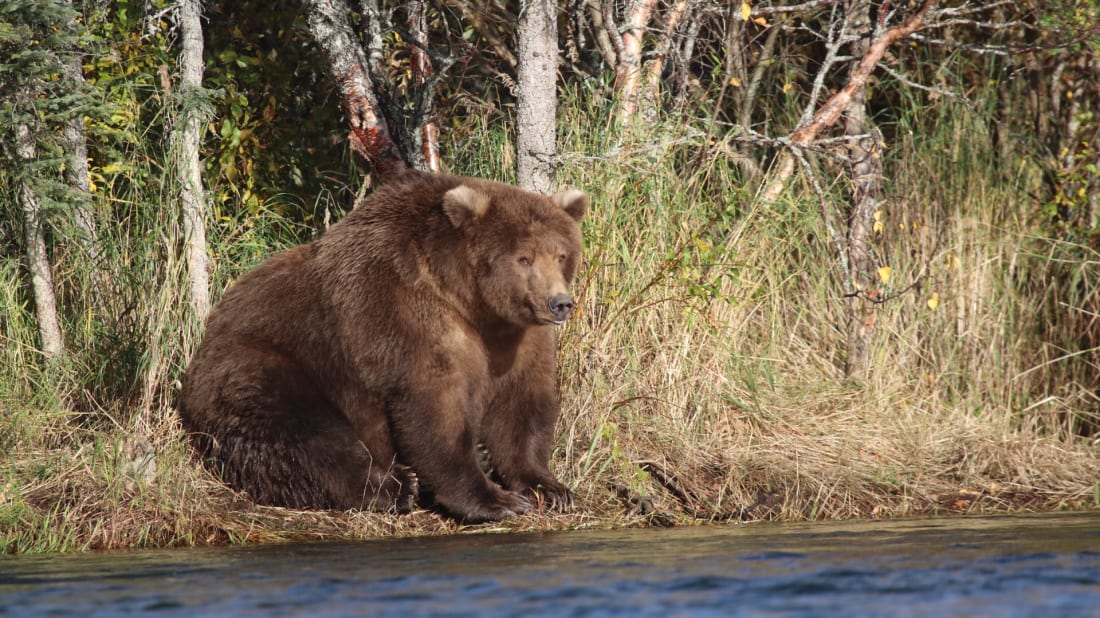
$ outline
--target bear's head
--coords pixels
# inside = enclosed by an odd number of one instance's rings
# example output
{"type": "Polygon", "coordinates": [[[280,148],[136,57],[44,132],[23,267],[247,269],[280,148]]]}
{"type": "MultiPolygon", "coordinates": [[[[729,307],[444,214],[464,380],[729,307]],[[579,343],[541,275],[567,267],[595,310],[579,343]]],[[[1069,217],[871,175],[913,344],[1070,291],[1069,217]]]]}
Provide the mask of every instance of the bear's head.
{"type": "Polygon", "coordinates": [[[588,195],[578,190],[566,191],[547,197],[496,183],[469,181],[449,190],[443,196],[443,209],[452,225],[463,235],[481,302],[499,318],[519,326],[562,324],[575,304],[568,289],[578,263],[582,248],[580,225],[588,206],[588,195]]]}

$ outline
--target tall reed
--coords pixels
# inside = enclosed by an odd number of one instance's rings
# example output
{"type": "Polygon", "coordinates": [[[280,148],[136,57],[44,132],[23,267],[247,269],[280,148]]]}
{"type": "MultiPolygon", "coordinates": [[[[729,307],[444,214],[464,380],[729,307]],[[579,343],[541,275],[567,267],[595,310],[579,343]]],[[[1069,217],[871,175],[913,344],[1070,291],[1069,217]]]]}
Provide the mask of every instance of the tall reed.
{"type": "MultiPolygon", "coordinates": [[[[578,493],[581,508],[571,516],[521,517],[500,526],[521,529],[717,519],[804,519],[1031,508],[1096,507],[1100,452],[1085,436],[1097,420],[1095,324],[1099,255],[1085,244],[1050,238],[1035,214],[1039,169],[1027,159],[1003,160],[989,145],[981,112],[950,104],[900,115],[887,161],[889,196],[877,245],[882,262],[892,267],[891,299],[879,307],[871,371],[855,380],[842,377],[846,309],[838,258],[814,193],[802,185],[768,208],[757,203],[727,147],[686,120],[669,120],[630,134],[593,122],[592,95],[571,95],[562,107],[560,182],[589,191],[594,204],[585,225],[586,255],[575,289],[580,308],[561,333],[560,377],[565,404],[553,466],[578,493]]],[[[186,316],[170,175],[154,165],[164,154],[139,147],[128,158],[124,177],[106,179],[96,198],[105,220],[102,261],[93,265],[71,244],[57,238],[55,257],[70,355],[52,367],[42,362],[23,272],[15,260],[0,264],[0,451],[0,537],[10,552],[452,532],[458,525],[424,512],[401,518],[378,514],[303,512],[257,507],[212,479],[191,457],[173,409],[178,381],[200,331],[186,316]],[[87,282],[104,275],[108,293],[96,299],[85,294],[87,282]]],[[[274,204],[233,218],[220,212],[210,229],[216,294],[264,257],[322,231],[287,219],[274,204]]],[[[508,180],[513,146],[507,129],[487,123],[448,145],[454,172],[508,180]]],[[[838,173],[824,161],[819,168],[833,213],[843,213],[844,196],[838,173]]],[[[314,211],[340,213],[342,206],[321,197],[314,211]]]]}

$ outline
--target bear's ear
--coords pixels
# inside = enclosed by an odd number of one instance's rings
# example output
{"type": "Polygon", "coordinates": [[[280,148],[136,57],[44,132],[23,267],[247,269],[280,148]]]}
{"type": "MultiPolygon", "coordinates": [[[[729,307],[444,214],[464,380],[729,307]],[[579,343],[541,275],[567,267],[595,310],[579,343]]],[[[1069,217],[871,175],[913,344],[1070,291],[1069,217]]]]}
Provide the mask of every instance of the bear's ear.
{"type": "Polygon", "coordinates": [[[560,207],[576,221],[581,221],[585,215],[589,204],[588,196],[582,191],[574,189],[557,193],[552,196],[552,201],[560,207]]]}
{"type": "Polygon", "coordinates": [[[489,197],[483,193],[466,185],[461,185],[448,191],[444,194],[442,202],[444,212],[456,228],[460,228],[482,216],[487,211],[490,201],[489,197]]]}

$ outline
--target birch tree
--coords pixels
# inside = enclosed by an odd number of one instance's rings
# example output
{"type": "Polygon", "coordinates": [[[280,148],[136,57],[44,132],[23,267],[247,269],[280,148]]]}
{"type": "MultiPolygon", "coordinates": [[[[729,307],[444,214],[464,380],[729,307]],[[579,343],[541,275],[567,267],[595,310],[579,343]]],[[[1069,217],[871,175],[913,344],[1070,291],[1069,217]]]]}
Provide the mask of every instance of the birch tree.
{"type": "Polygon", "coordinates": [[[200,320],[205,320],[210,308],[209,277],[209,260],[207,252],[205,221],[206,211],[199,152],[202,127],[202,111],[203,47],[200,0],[180,0],[176,16],[181,32],[180,81],[179,95],[182,109],[173,132],[174,151],[177,157],[180,174],[179,188],[184,240],[184,250],[190,288],[190,301],[193,314],[200,320]]]}
{"type": "Polygon", "coordinates": [[[623,8],[621,18],[616,17],[614,0],[601,0],[602,15],[605,27],[615,54],[615,88],[619,98],[619,122],[632,122],[638,109],[642,80],[642,43],[652,13],[656,4],[656,0],[632,0],[623,8]]]}
{"type": "Polygon", "coordinates": [[[34,297],[35,310],[43,352],[48,359],[55,359],[65,351],[58,313],[52,271],[47,252],[45,235],[39,198],[26,176],[36,159],[35,133],[27,122],[16,125],[16,154],[23,166],[23,178],[19,183],[18,192],[23,220],[26,259],[34,297]]]}
{"type": "Polygon", "coordinates": [[[24,239],[23,253],[29,277],[42,353],[51,361],[62,355],[65,349],[52,266],[49,255],[43,204],[48,204],[51,210],[60,211],[67,197],[57,189],[56,168],[53,163],[56,151],[56,129],[73,115],[81,115],[82,96],[66,79],[61,58],[75,47],[79,38],[74,26],[77,16],[69,2],[55,2],[16,3],[4,8],[0,40],[0,105],[4,110],[0,123],[0,146],[8,160],[5,168],[10,171],[24,239]]]}
{"type": "Polygon", "coordinates": [[[546,194],[555,190],[556,126],[558,50],[557,45],[556,4],[553,0],[524,0],[521,4],[517,35],[518,61],[517,73],[516,148],[517,184],[526,189],[546,194]]]}

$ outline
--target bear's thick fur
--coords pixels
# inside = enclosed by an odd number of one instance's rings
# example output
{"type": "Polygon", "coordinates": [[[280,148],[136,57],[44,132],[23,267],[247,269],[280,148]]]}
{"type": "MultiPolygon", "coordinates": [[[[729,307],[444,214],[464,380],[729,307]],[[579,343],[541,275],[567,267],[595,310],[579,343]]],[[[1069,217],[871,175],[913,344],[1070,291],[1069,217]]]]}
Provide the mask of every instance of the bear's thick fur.
{"type": "Polygon", "coordinates": [[[530,509],[533,500],[562,508],[572,504],[571,492],[551,474],[548,465],[559,406],[554,325],[562,323],[574,305],[567,291],[581,252],[580,222],[589,202],[582,191],[562,192],[550,198],[485,180],[408,172],[380,188],[317,240],[277,255],[239,279],[209,315],[205,336],[186,372],[179,411],[198,451],[231,487],[246,491],[259,503],[301,508],[410,510],[422,489],[450,514],[469,522],[497,519],[530,509]],[[480,465],[479,443],[491,455],[494,479],[480,465]]]}

